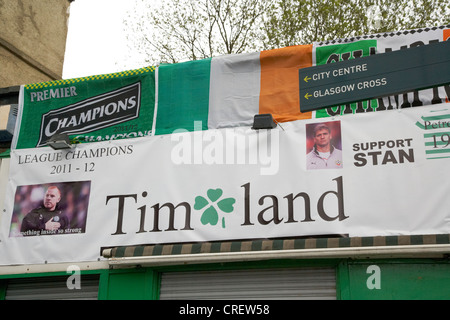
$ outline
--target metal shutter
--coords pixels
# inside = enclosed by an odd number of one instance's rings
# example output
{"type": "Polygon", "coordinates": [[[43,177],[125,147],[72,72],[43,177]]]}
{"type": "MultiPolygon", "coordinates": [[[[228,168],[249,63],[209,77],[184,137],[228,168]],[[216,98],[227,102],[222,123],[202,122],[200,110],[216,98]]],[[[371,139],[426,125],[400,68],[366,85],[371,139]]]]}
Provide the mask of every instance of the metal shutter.
{"type": "Polygon", "coordinates": [[[177,299],[207,299],[211,300],[218,299],[235,299],[239,300],[264,299],[304,300],[309,299],[336,299],[336,277],[334,268],[299,268],[295,269],[267,269],[220,271],[180,272],[162,273],[161,280],[160,300],[177,299]]]}
{"type": "Polygon", "coordinates": [[[81,289],[68,290],[66,283],[69,276],[24,278],[8,280],[5,299],[8,300],[96,300],[98,297],[99,279],[99,275],[81,275],[81,289]]]}

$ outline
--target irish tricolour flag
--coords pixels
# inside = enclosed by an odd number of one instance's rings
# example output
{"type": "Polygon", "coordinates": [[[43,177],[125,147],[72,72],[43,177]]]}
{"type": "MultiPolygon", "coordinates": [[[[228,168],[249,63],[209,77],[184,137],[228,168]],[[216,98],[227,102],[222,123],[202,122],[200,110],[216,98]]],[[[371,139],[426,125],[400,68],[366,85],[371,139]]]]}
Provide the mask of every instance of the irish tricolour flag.
{"type": "Polygon", "coordinates": [[[312,45],[302,45],[246,54],[228,55],[202,60],[192,61],[175,64],[163,64],[158,68],[157,81],[157,104],[154,124],[155,134],[169,134],[180,128],[192,131],[198,128],[198,123],[202,122],[202,130],[240,126],[251,125],[255,114],[271,113],[276,120],[280,122],[311,118],[311,113],[300,113],[298,69],[312,66],[312,45]]]}

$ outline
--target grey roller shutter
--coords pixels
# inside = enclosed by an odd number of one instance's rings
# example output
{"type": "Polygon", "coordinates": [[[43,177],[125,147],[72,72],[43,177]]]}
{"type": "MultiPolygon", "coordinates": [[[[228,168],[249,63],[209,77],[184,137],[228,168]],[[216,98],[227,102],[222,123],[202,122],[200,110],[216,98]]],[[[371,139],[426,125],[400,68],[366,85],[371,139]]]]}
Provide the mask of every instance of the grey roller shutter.
{"type": "Polygon", "coordinates": [[[336,277],[334,268],[298,268],[294,269],[265,269],[221,271],[180,272],[162,273],[161,280],[160,300],[177,299],[207,299],[211,300],[218,299],[258,300],[269,299],[273,300],[280,299],[286,300],[321,299],[336,299],[336,277]]]}
{"type": "Polygon", "coordinates": [[[96,300],[98,297],[99,279],[99,275],[81,275],[81,289],[68,289],[66,282],[69,276],[55,277],[42,277],[28,278],[12,279],[8,280],[5,299],[8,300],[96,300]]]}

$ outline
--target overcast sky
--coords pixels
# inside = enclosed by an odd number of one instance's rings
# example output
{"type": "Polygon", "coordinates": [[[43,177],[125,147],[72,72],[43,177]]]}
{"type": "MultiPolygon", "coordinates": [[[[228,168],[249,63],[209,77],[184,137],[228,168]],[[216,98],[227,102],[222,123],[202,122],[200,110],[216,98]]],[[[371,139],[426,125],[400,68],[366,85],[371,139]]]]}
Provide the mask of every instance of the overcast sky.
{"type": "Polygon", "coordinates": [[[71,3],[64,65],[63,72],[63,78],[66,79],[121,71],[117,62],[126,57],[126,37],[124,33],[123,21],[127,11],[134,7],[135,0],[76,0],[71,3]]]}
{"type": "MultiPolygon", "coordinates": [[[[70,6],[70,12],[63,75],[64,79],[74,78],[115,72],[142,67],[138,62],[134,63],[129,57],[133,54],[127,52],[129,50],[124,29],[124,18],[128,16],[128,12],[133,10],[136,3],[141,0],[74,0],[70,6]]],[[[147,0],[146,4],[158,5],[160,0],[147,0]]]]}

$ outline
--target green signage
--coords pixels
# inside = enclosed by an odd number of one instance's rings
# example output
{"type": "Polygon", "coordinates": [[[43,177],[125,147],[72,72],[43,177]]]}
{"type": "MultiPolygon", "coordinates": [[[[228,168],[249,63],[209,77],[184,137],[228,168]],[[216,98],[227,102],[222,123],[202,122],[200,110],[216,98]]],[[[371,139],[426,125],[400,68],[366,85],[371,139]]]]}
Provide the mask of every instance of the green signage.
{"type": "Polygon", "coordinates": [[[333,63],[307,68],[299,69],[300,91],[300,112],[305,112],[340,104],[355,102],[438,86],[450,83],[450,42],[446,41],[413,48],[333,63]]]}
{"type": "Polygon", "coordinates": [[[45,147],[49,139],[56,134],[67,134],[74,143],[82,143],[132,138],[152,135],[155,103],[155,67],[144,68],[116,73],[30,84],[24,86],[21,92],[21,105],[16,128],[18,133],[15,137],[15,149],[45,147]]]}

